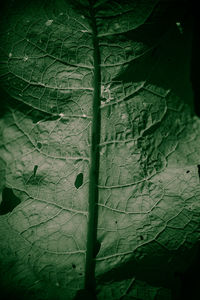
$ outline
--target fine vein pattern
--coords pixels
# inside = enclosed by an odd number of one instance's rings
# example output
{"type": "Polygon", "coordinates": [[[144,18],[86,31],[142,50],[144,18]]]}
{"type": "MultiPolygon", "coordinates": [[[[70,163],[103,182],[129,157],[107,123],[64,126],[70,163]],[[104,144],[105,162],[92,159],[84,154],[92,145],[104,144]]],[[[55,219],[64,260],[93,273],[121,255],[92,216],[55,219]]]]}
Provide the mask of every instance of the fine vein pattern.
{"type": "Polygon", "coordinates": [[[142,0],[99,0],[95,1],[73,0],[26,1],[10,0],[1,19],[0,52],[1,113],[0,118],[0,185],[2,197],[0,201],[0,282],[5,295],[17,296],[26,300],[74,300],[79,291],[92,290],[98,300],[138,299],[142,300],[173,299],[171,290],[174,280],[174,273],[185,269],[199,240],[199,229],[200,195],[199,172],[200,120],[193,114],[191,105],[192,91],[189,81],[189,45],[186,32],[181,33],[176,26],[174,1],[142,0]]]}

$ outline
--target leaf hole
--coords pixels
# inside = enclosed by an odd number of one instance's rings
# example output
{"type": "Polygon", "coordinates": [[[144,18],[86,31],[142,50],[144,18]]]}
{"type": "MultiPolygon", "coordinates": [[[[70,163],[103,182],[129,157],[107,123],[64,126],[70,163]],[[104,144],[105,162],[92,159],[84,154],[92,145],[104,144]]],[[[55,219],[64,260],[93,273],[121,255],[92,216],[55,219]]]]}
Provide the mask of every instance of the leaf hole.
{"type": "Polygon", "coordinates": [[[35,165],[33,171],[33,175],[35,178],[36,174],[38,168],[38,165],[35,165]]]}
{"type": "Polygon", "coordinates": [[[187,169],[186,173],[190,173],[189,169],[188,171],[187,169]]]}
{"type": "Polygon", "coordinates": [[[76,266],[73,262],[72,264],[72,268],[75,269],[76,267],[76,266]]]}
{"type": "Polygon", "coordinates": [[[39,141],[37,144],[37,148],[40,149],[41,149],[42,145],[39,141]]]}
{"type": "Polygon", "coordinates": [[[144,238],[141,234],[140,236],[140,240],[144,240],[144,238]]]}
{"type": "Polygon", "coordinates": [[[116,224],[119,222],[115,221],[115,225],[116,224]]]}
{"type": "Polygon", "coordinates": [[[79,173],[76,178],[75,183],[75,187],[78,189],[81,185],[82,187],[83,181],[83,173],[79,173]]]}
{"type": "Polygon", "coordinates": [[[9,188],[4,188],[2,194],[2,201],[0,205],[0,215],[4,215],[12,211],[13,211],[14,208],[21,203],[20,199],[14,195],[13,190],[9,188]]]}

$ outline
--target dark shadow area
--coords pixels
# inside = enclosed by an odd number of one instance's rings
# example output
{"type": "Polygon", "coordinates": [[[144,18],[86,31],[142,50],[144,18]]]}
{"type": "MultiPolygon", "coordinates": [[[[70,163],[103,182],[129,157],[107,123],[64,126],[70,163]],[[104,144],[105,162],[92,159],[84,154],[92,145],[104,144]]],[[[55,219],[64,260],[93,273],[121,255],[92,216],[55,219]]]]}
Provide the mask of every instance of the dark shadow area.
{"type": "Polygon", "coordinates": [[[85,289],[81,290],[79,290],[76,295],[74,299],[75,300],[95,300],[97,299],[95,293],[96,292],[92,292],[85,289]]]}
{"type": "Polygon", "coordinates": [[[0,118],[4,116],[5,113],[7,108],[7,104],[10,98],[10,97],[1,87],[0,85],[0,118]]]}
{"type": "Polygon", "coordinates": [[[190,4],[189,9],[191,16],[193,20],[193,41],[192,50],[191,71],[191,79],[194,95],[194,100],[195,112],[200,118],[200,73],[199,75],[200,69],[200,25],[199,8],[196,2],[191,0],[190,4]]]}
{"type": "MultiPolygon", "coordinates": [[[[163,287],[172,291],[172,300],[195,300],[200,299],[199,282],[198,274],[200,269],[200,250],[198,245],[193,247],[192,249],[180,248],[179,252],[175,251],[169,251],[161,246],[158,250],[158,245],[153,242],[148,245],[144,245],[136,250],[134,255],[135,259],[124,264],[117,268],[113,269],[102,276],[98,278],[99,283],[103,284],[110,281],[111,277],[113,281],[120,281],[126,279],[135,277],[139,280],[145,282],[151,286],[158,287],[163,287]],[[141,253],[149,253],[145,256],[141,253]],[[148,258],[151,253],[151,260],[148,258]]],[[[158,300],[162,300],[163,299],[158,297],[158,300]]]]}
{"type": "MultiPolygon", "coordinates": [[[[196,115],[200,117],[200,23],[199,10],[199,6],[197,2],[193,0],[188,1],[188,15],[192,22],[192,28],[191,26],[192,34],[192,44],[191,67],[191,81],[193,90],[194,100],[194,110],[196,115]]],[[[189,268],[183,273],[177,274],[180,278],[181,283],[181,287],[180,300],[195,300],[200,299],[200,244],[196,253],[193,258],[193,260],[189,268]]],[[[200,167],[198,164],[198,172],[200,177],[200,167]]]]}
{"type": "Polygon", "coordinates": [[[195,300],[200,299],[200,246],[199,246],[196,254],[193,259],[193,261],[190,266],[184,273],[180,273],[176,274],[180,279],[181,283],[181,289],[180,298],[177,300],[186,300],[190,299],[191,300],[195,300]]]}
{"type": "Polygon", "coordinates": [[[4,215],[12,211],[15,207],[21,203],[20,199],[14,195],[12,189],[8,188],[4,188],[3,192],[2,193],[2,201],[0,205],[0,215],[4,215]]]}
{"type": "MultiPolygon", "coordinates": [[[[162,22],[159,18],[159,12],[157,18],[157,22],[154,26],[156,27],[163,26],[163,34],[160,28],[160,35],[156,44],[152,43],[152,50],[129,63],[115,78],[116,81],[130,82],[130,78],[134,84],[134,82],[147,81],[147,83],[160,87],[166,90],[170,89],[174,93],[179,97],[181,102],[185,103],[192,112],[194,112],[194,98],[191,80],[191,66],[192,44],[192,32],[193,28],[190,11],[187,5],[180,6],[180,1],[173,1],[176,3],[173,14],[168,12],[173,8],[168,7],[166,12],[161,14],[162,22]],[[166,24],[168,25],[166,30],[166,24]]],[[[166,1],[169,7],[172,1],[166,1]]],[[[151,16],[146,22],[152,22],[151,16]]],[[[153,19],[156,23],[156,18],[154,15],[153,19]]],[[[184,0],[182,4],[186,4],[184,0]]],[[[153,34],[148,33],[152,37],[153,34]]]]}
{"type": "Polygon", "coordinates": [[[25,300],[28,299],[24,297],[24,293],[22,290],[21,292],[10,289],[4,289],[4,288],[0,286],[1,290],[1,299],[4,300],[8,299],[11,300],[25,300]]]}
{"type": "Polygon", "coordinates": [[[97,239],[96,244],[94,248],[94,257],[96,257],[99,252],[101,247],[101,244],[97,239]]]}

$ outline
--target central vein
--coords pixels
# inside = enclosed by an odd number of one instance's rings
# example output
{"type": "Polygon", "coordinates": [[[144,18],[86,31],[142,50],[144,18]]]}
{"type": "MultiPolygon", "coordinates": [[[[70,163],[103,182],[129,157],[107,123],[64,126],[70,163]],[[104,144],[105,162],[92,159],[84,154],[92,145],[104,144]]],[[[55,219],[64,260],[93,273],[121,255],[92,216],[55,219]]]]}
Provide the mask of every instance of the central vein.
{"type": "Polygon", "coordinates": [[[90,167],[89,182],[89,210],[87,238],[86,266],[85,269],[85,289],[90,290],[95,290],[95,250],[97,239],[97,225],[98,209],[97,205],[98,201],[98,185],[99,163],[99,147],[98,147],[100,140],[100,84],[101,80],[100,65],[100,57],[99,44],[97,34],[97,28],[94,9],[93,6],[95,0],[89,0],[89,9],[91,20],[93,45],[94,49],[93,51],[94,65],[94,72],[93,76],[94,80],[93,109],[93,117],[91,133],[91,151],[90,155],[91,159],[90,167]]]}

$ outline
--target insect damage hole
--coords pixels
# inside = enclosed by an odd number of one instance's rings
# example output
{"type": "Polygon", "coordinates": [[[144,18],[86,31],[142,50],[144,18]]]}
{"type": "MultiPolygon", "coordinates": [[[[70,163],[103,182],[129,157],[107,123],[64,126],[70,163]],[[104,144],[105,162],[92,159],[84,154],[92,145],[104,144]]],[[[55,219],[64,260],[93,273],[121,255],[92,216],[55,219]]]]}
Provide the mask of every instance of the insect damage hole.
{"type": "Polygon", "coordinates": [[[38,166],[39,165],[34,165],[33,174],[34,178],[35,177],[37,172],[38,166]]]}
{"type": "Polygon", "coordinates": [[[37,144],[37,148],[40,149],[42,148],[42,143],[38,142],[37,144]]]}
{"type": "Polygon", "coordinates": [[[74,184],[77,189],[81,187],[79,186],[82,186],[83,182],[83,173],[79,173],[77,176],[74,184]]]}
{"type": "Polygon", "coordinates": [[[12,211],[13,211],[14,208],[21,203],[20,199],[14,195],[12,189],[8,188],[4,188],[2,194],[2,202],[0,204],[0,215],[4,215],[12,211]]]}

